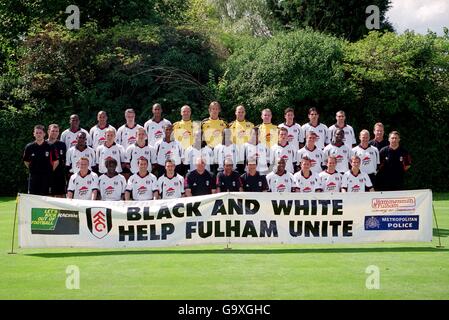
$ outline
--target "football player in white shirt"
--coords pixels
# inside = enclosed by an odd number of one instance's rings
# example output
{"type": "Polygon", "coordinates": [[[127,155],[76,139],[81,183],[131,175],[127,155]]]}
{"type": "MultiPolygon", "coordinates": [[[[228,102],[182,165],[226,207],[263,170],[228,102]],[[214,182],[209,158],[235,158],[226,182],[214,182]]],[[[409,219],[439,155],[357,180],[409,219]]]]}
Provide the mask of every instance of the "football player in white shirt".
{"type": "Polygon", "coordinates": [[[141,158],[146,158],[149,164],[150,163],[154,162],[155,154],[154,148],[147,145],[147,135],[145,129],[141,127],[137,129],[137,141],[126,149],[125,165],[131,172],[133,174],[137,173],[139,169],[138,166],[138,160],[141,158]]]}
{"type": "Polygon", "coordinates": [[[77,134],[77,144],[73,146],[67,151],[66,158],[66,169],[71,173],[77,173],[79,170],[78,163],[79,165],[79,160],[83,157],[89,158],[89,170],[92,170],[92,165],[95,166],[95,152],[92,148],[87,146],[86,137],[86,133],[81,131],[77,134]]]}
{"type": "Polygon", "coordinates": [[[225,159],[231,159],[233,163],[233,170],[236,170],[237,168],[236,164],[238,163],[238,150],[236,145],[232,143],[232,131],[227,128],[223,130],[223,135],[222,144],[219,144],[213,149],[214,153],[214,163],[218,165],[217,172],[220,172],[224,170],[224,163],[225,159]]]}
{"type": "Polygon", "coordinates": [[[155,163],[158,177],[162,176],[165,172],[165,162],[169,159],[173,160],[176,166],[176,172],[182,168],[180,166],[183,155],[183,150],[179,142],[174,139],[173,134],[173,124],[167,124],[164,128],[164,138],[159,142],[157,142],[154,148],[155,150],[155,163]]]}
{"type": "Polygon", "coordinates": [[[270,173],[266,176],[267,184],[268,184],[269,192],[294,192],[295,184],[293,175],[285,170],[286,163],[283,158],[279,158],[275,160],[276,171],[270,173]]]}
{"type": "Polygon", "coordinates": [[[123,200],[126,187],[126,180],[124,176],[117,173],[116,169],[117,165],[117,161],[114,159],[108,159],[104,162],[107,169],[107,172],[99,177],[99,188],[100,192],[101,200],[108,201],[116,201],[123,200]]]}
{"type": "Polygon", "coordinates": [[[206,170],[210,172],[211,171],[211,167],[214,163],[214,151],[204,142],[203,144],[201,132],[195,133],[195,139],[192,145],[185,149],[183,156],[183,164],[188,168],[186,172],[190,172],[196,169],[195,162],[197,158],[203,158],[206,164],[206,170]]]}
{"type": "Polygon", "coordinates": [[[84,157],[79,159],[79,172],[71,176],[69,181],[67,193],[67,199],[97,200],[98,186],[98,176],[93,172],[89,171],[89,159],[84,157]]]}
{"type": "Polygon", "coordinates": [[[149,120],[145,122],[144,127],[147,132],[148,140],[148,145],[154,147],[156,143],[162,141],[164,137],[164,127],[169,124],[172,124],[169,120],[162,118],[162,107],[159,103],[155,103],[152,108],[153,117],[149,120]]]}
{"type": "Polygon", "coordinates": [[[274,163],[275,159],[279,158],[283,158],[286,163],[286,171],[293,174],[296,170],[297,158],[297,149],[299,148],[292,145],[288,142],[288,130],[284,128],[280,128],[278,135],[278,144],[271,147],[270,154],[270,159],[271,157],[270,163],[274,163]]]}
{"type": "Polygon", "coordinates": [[[341,188],[342,176],[340,173],[335,170],[337,162],[336,158],[333,156],[329,156],[327,159],[327,169],[323,171],[319,174],[321,181],[321,187],[324,192],[340,192],[341,188]]]}
{"type": "Polygon", "coordinates": [[[370,134],[368,130],[365,129],[360,132],[360,144],[352,149],[352,155],[356,155],[361,159],[361,163],[360,170],[368,175],[373,185],[375,185],[375,179],[378,168],[380,164],[380,160],[379,151],[376,147],[369,145],[370,134]]]}
{"type": "Polygon", "coordinates": [[[110,129],[117,130],[111,125],[109,125],[107,121],[108,119],[107,113],[104,111],[99,111],[97,115],[97,119],[98,123],[90,129],[89,133],[91,137],[92,144],[92,148],[96,151],[97,150],[99,146],[104,144],[106,140],[105,133],[106,135],[106,130],[110,129]]]}
{"type": "Polygon", "coordinates": [[[144,200],[152,200],[158,197],[158,193],[157,178],[153,174],[148,171],[148,160],[145,158],[140,158],[138,162],[139,171],[131,176],[128,181],[125,193],[125,199],[127,201],[132,199],[137,201],[144,200]]]}
{"type": "Polygon", "coordinates": [[[257,170],[260,175],[264,176],[268,174],[270,170],[270,149],[268,149],[266,145],[259,142],[259,130],[256,126],[251,132],[251,136],[249,140],[245,145],[245,155],[246,163],[248,164],[249,159],[255,159],[257,163],[257,170]]]}
{"type": "Polygon", "coordinates": [[[87,135],[86,136],[87,145],[91,145],[91,138],[86,129],[80,128],[80,123],[79,116],[76,114],[72,114],[69,119],[70,127],[62,132],[60,140],[66,144],[67,150],[68,150],[77,143],[77,137],[79,132],[83,132],[87,135]]]}
{"type": "Polygon", "coordinates": [[[126,162],[126,158],[125,151],[121,145],[115,143],[115,131],[112,127],[106,130],[106,142],[102,145],[100,145],[97,149],[96,155],[96,159],[98,167],[98,172],[102,174],[107,172],[105,165],[105,160],[109,158],[113,158],[118,162],[117,168],[117,172],[120,173],[122,172],[122,165],[126,162]]]}
{"type": "Polygon", "coordinates": [[[158,193],[157,198],[166,199],[172,199],[184,197],[185,193],[184,188],[184,178],[180,175],[175,172],[175,164],[173,160],[167,159],[165,165],[165,174],[160,177],[157,182],[158,189],[158,193]]]}
{"type": "Polygon", "coordinates": [[[352,149],[356,144],[355,134],[353,128],[349,125],[345,123],[345,112],[340,110],[336,114],[336,118],[337,122],[329,128],[329,138],[333,138],[337,129],[341,129],[345,132],[343,143],[350,149],[352,149]]]}
{"type": "Polygon", "coordinates": [[[293,108],[286,108],[284,114],[285,122],[278,125],[278,128],[284,128],[288,130],[288,143],[294,147],[299,149],[304,146],[304,137],[303,130],[299,124],[294,121],[295,116],[293,108]]]}
{"type": "Polygon", "coordinates": [[[316,137],[317,139],[317,134],[312,131],[308,131],[306,139],[306,145],[302,149],[298,150],[297,157],[297,161],[301,161],[302,158],[307,157],[311,160],[311,170],[318,174],[322,171],[322,165],[324,154],[322,150],[315,145],[316,137]]]}
{"type": "Polygon", "coordinates": [[[303,157],[301,160],[301,170],[294,174],[295,188],[295,192],[309,193],[312,192],[322,192],[321,186],[321,182],[319,177],[317,173],[311,171],[311,160],[307,157],[303,157]]]}
{"type": "Polygon", "coordinates": [[[358,156],[351,156],[351,164],[352,168],[343,175],[341,191],[344,192],[361,192],[370,191],[370,192],[374,191],[371,181],[367,174],[360,171],[360,165],[361,161],[358,156]]]}
{"type": "Polygon", "coordinates": [[[307,136],[307,132],[315,132],[317,136],[316,142],[315,142],[318,148],[323,149],[328,143],[329,145],[328,127],[322,123],[319,122],[319,112],[315,107],[311,107],[308,112],[309,123],[304,124],[302,127],[304,135],[307,136]]]}
{"type": "Polygon", "coordinates": [[[327,145],[323,151],[324,155],[324,162],[327,162],[327,158],[330,156],[335,156],[337,160],[336,170],[342,174],[349,170],[349,163],[351,154],[351,150],[343,143],[344,136],[344,132],[342,129],[338,129],[335,131],[335,135],[331,144],[327,145]]]}
{"type": "Polygon", "coordinates": [[[126,109],[125,114],[126,124],[122,125],[117,131],[117,135],[116,142],[121,145],[122,145],[125,150],[131,145],[135,143],[137,139],[137,129],[144,128],[135,122],[135,111],[132,109],[126,109]]]}

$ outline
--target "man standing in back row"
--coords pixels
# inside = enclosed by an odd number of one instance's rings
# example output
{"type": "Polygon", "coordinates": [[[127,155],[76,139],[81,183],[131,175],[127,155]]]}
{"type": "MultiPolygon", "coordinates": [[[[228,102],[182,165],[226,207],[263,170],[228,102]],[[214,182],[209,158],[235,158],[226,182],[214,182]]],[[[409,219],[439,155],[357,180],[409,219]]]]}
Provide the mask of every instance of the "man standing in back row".
{"type": "Polygon", "coordinates": [[[164,136],[164,127],[167,125],[171,125],[170,121],[162,117],[162,112],[163,112],[161,104],[157,103],[152,106],[152,111],[153,117],[144,124],[144,128],[147,132],[148,144],[149,146],[153,147],[159,142],[163,140],[164,136]]]}
{"type": "Polygon", "coordinates": [[[216,101],[212,101],[209,106],[209,118],[204,119],[201,124],[201,128],[203,136],[207,145],[212,149],[223,142],[223,130],[227,127],[227,123],[223,120],[219,118],[219,114],[221,111],[221,105],[216,101]]]}
{"type": "Polygon", "coordinates": [[[346,146],[351,150],[352,148],[356,146],[356,140],[354,130],[351,126],[346,123],[346,119],[345,112],[341,110],[336,113],[336,120],[337,122],[333,125],[329,127],[329,138],[331,139],[335,137],[335,132],[339,129],[340,129],[344,131],[344,139],[343,141],[346,146]]]}

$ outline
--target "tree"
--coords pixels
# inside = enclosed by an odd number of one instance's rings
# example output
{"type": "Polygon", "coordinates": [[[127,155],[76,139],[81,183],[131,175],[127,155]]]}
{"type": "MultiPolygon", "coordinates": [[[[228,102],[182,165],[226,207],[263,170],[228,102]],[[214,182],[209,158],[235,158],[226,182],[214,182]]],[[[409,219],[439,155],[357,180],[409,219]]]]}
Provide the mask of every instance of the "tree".
{"type": "Polygon", "coordinates": [[[337,105],[347,104],[351,102],[351,88],[346,85],[342,65],[344,41],[308,29],[278,34],[271,38],[254,38],[249,40],[240,49],[233,53],[225,64],[226,68],[225,74],[217,88],[218,95],[231,107],[238,103],[242,103],[247,106],[247,112],[253,121],[260,122],[260,110],[264,108],[273,108],[274,116],[273,121],[281,121],[283,117],[282,110],[289,106],[297,109],[297,113],[299,121],[305,121],[308,107],[313,106],[319,107],[325,115],[337,105]]]}
{"type": "Polygon", "coordinates": [[[370,31],[366,27],[365,22],[369,14],[366,13],[366,8],[371,5],[376,5],[380,11],[380,30],[385,30],[392,31],[393,29],[390,23],[386,21],[385,14],[390,6],[391,0],[336,0],[332,1],[322,0],[292,0],[288,1],[282,0],[267,0],[269,8],[277,21],[287,29],[292,29],[310,27],[315,30],[327,33],[353,41],[360,39],[370,31]]]}

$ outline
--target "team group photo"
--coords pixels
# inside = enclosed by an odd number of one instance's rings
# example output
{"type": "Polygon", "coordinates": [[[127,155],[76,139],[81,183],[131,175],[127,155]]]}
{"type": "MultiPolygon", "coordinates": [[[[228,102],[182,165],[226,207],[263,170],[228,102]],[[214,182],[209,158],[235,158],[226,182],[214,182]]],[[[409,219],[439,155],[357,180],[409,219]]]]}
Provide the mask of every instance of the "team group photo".
{"type": "Polygon", "coordinates": [[[220,102],[214,101],[208,107],[210,117],[201,121],[191,120],[191,107],[185,105],[180,109],[181,120],[173,123],[163,117],[161,105],[157,103],[152,106],[153,117],[142,126],[136,123],[134,109],[127,109],[123,112],[126,123],[117,128],[109,124],[106,111],[98,111],[97,124],[88,131],[81,127],[78,115],[70,115],[70,127],[60,133],[60,124],[51,124],[46,128],[42,125],[35,125],[33,134],[36,140],[26,146],[22,160],[30,170],[28,193],[66,197],[70,199],[111,200],[139,200],[168,199],[210,194],[218,192],[353,192],[402,190],[404,186],[404,175],[411,165],[411,156],[400,144],[400,132],[392,131],[386,137],[383,124],[379,121],[373,125],[372,134],[366,129],[361,130],[357,138],[353,129],[346,121],[345,111],[336,111],[336,123],[328,127],[319,121],[319,111],[314,107],[307,109],[309,122],[302,125],[295,122],[295,110],[289,107],[284,110],[285,121],[278,125],[272,124],[272,112],[268,108],[261,111],[261,124],[256,126],[245,119],[245,108],[242,104],[235,108],[235,120],[228,123],[219,117],[221,109],[220,102]]]}
{"type": "MultiPolygon", "coordinates": [[[[335,308],[300,305],[303,300],[448,300],[449,296],[449,125],[449,2],[445,0],[282,0],[198,0],[68,1],[1,0],[0,9],[0,300],[146,300],[145,310],[172,318],[217,318],[247,315],[263,318],[279,317],[283,310],[289,316],[305,310],[335,313],[335,308]]],[[[132,318],[131,309],[119,303],[93,304],[93,315],[107,316],[105,311],[118,309],[132,318]]],[[[67,305],[58,315],[85,313],[84,306],[67,305]]],[[[417,308],[393,305],[403,318],[417,308]]]]}

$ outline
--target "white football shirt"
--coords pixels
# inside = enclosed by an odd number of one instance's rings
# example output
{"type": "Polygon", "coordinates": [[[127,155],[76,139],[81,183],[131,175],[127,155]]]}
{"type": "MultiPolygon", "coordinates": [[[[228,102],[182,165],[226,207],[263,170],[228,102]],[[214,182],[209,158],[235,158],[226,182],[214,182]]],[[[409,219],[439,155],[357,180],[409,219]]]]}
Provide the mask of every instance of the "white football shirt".
{"type": "Polygon", "coordinates": [[[111,125],[109,125],[103,128],[102,129],[97,126],[99,125],[95,125],[95,126],[91,128],[89,133],[91,137],[92,147],[95,151],[96,151],[99,146],[104,144],[106,141],[105,134],[107,129],[111,128],[115,131],[117,130],[111,125]]]}
{"type": "Polygon", "coordinates": [[[73,198],[76,199],[87,200],[91,200],[92,192],[99,189],[98,176],[96,173],[89,171],[87,175],[83,177],[78,173],[73,174],[70,178],[68,186],[68,191],[73,192],[73,198]]]}
{"type": "Polygon", "coordinates": [[[349,125],[346,124],[345,126],[341,128],[336,126],[336,124],[335,124],[330,127],[329,128],[329,138],[331,142],[334,138],[335,131],[338,129],[343,129],[345,135],[343,141],[346,146],[350,149],[352,149],[352,145],[356,144],[355,134],[353,128],[349,125]]]}
{"type": "Polygon", "coordinates": [[[289,143],[286,144],[288,145],[282,146],[278,144],[271,147],[271,153],[270,151],[271,158],[270,163],[274,164],[274,170],[276,170],[276,161],[279,157],[280,158],[284,159],[286,163],[285,167],[286,171],[293,174],[294,172],[294,167],[293,163],[297,163],[297,155],[298,147],[295,147],[289,143]]]}
{"type": "Polygon", "coordinates": [[[322,150],[319,147],[315,146],[314,149],[310,150],[306,146],[298,150],[297,157],[298,164],[301,162],[302,158],[307,157],[311,160],[311,170],[316,173],[318,174],[322,171],[322,167],[321,166],[323,162],[324,154],[322,150]]]}
{"type": "Polygon", "coordinates": [[[67,129],[62,132],[60,140],[66,144],[67,150],[71,149],[69,148],[76,145],[77,143],[77,139],[76,141],[77,136],[80,132],[84,132],[86,135],[86,143],[89,147],[92,144],[91,137],[87,130],[80,128],[77,132],[73,132],[69,129],[67,129]]]}
{"type": "Polygon", "coordinates": [[[290,126],[284,123],[278,124],[278,128],[284,128],[288,130],[288,142],[295,148],[299,148],[299,143],[303,144],[305,139],[304,140],[304,135],[302,127],[297,123],[294,123],[290,126]]]}
{"type": "Polygon", "coordinates": [[[210,172],[210,165],[215,163],[214,162],[214,153],[212,149],[208,146],[206,144],[206,146],[200,149],[198,149],[192,146],[188,147],[184,152],[183,162],[184,164],[189,166],[189,172],[195,170],[196,168],[196,159],[200,157],[201,157],[205,160],[206,164],[206,170],[210,172]]]}
{"type": "Polygon", "coordinates": [[[105,201],[117,201],[121,200],[126,188],[126,180],[122,174],[118,174],[111,178],[104,174],[99,177],[99,187],[101,199],[105,201]]]}
{"type": "Polygon", "coordinates": [[[359,146],[354,147],[352,150],[352,155],[355,155],[359,157],[361,161],[360,168],[361,171],[367,174],[372,174],[377,172],[377,167],[380,163],[380,161],[379,152],[377,148],[373,146],[369,146],[365,149],[359,145],[359,146]]]}
{"type": "Polygon", "coordinates": [[[349,170],[349,163],[351,154],[351,150],[344,144],[343,143],[340,147],[330,144],[328,145],[327,145],[323,151],[324,155],[323,164],[326,164],[328,156],[332,156],[336,157],[337,162],[336,166],[336,170],[341,173],[344,173],[349,170]]]}
{"type": "Polygon", "coordinates": [[[346,188],[347,192],[365,192],[365,188],[371,188],[372,186],[371,180],[367,174],[360,171],[355,177],[352,171],[348,170],[343,176],[341,188],[346,188]]]}
{"type": "Polygon", "coordinates": [[[144,123],[144,129],[146,130],[148,137],[148,145],[152,146],[154,147],[158,142],[162,141],[165,135],[164,132],[164,126],[167,125],[171,124],[170,120],[164,119],[160,120],[162,121],[156,122],[152,119],[151,119],[144,123]]]}
{"type": "Polygon", "coordinates": [[[183,156],[183,150],[179,142],[175,140],[168,142],[164,140],[157,142],[154,147],[155,157],[155,162],[161,166],[165,166],[165,161],[169,159],[173,160],[176,166],[181,164],[181,160],[183,156]]]}
{"type": "Polygon", "coordinates": [[[315,143],[318,148],[323,149],[324,149],[325,145],[330,143],[330,142],[328,134],[328,127],[322,123],[318,123],[316,127],[312,125],[313,124],[307,123],[302,126],[304,137],[307,137],[307,133],[309,132],[313,132],[317,135],[315,143]]]}
{"type": "Polygon", "coordinates": [[[153,200],[153,192],[158,190],[157,182],[157,178],[153,174],[148,172],[145,176],[141,177],[138,173],[133,174],[129,179],[127,183],[126,191],[131,192],[132,199],[137,201],[144,200],[153,200]]]}
{"type": "Polygon", "coordinates": [[[137,140],[137,130],[143,127],[138,124],[137,124],[132,128],[128,127],[125,123],[117,130],[117,134],[116,141],[118,144],[122,145],[125,150],[131,145],[134,144],[137,140]]]}
{"type": "Polygon", "coordinates": [[[296,188],[298,188],[299,192],[306,193],[315,192],[319,189],[321,189],[321,186],[320,179],[317,173],[310,171],[310,174],[308,178],[304,177],[302,170],[294,174],[294,179],[296,188]]]}
{"type": "Polygon", "coordinates": [[[226,145],[220,144],[219,144],[213,148],[214,153],[214,160],[217,165],[218,163],[218,171],[220,171],[224,170],[224,163],[225,159],[231,159],[233,163],[233,170],[237,170],[236,169],[238,158],[238,150],[235,144],[226,145]]]}
{"type": "Polygon", "coordinates": [[[107,171],[105,164],[105,160],[109,158],[113,158],[117,161],[117,165],[116,170],[118,173],[122,173],[122,168],[121,163],[126,162],[126,158],[125,151],[121,145],[114,143],[112,146],[108,147],[105,145],[100,145],[97,149],[96,155],[96,159],[98,167],[98,171],[101,173],[106,173],[107,171]]]}
{"type": "Polygon", "coordinates": [[[82,151],[75,147],[77,146],[72,146],[74,147],[69,148],[66,154],[66,166],[70,166],[71,167],[70,172],[73,173],[78,173],[79,171],[79,166],[78,162],[81,157],[85,157],[89,159],[89,171],[96,163],[96,157],[95,152],[91,147],[87,147],[82,151]]]}
{"type": "Polygon", "coordinates": [[[257,170],[260,175],[265,175],[269,173],[270,155],[270,149],[264,144],[260,143],[256,145],[249,143],[245,143],[245,155],[246,161],[252,159],[256,159],[257,163],[257,170]]]}
{"type": "Polygon", "coordinates": [[[320,173],[319,176],[321,180],[321,189],[325,192],[340,192],[341,188],[342,179],[343,175],[336,171],[333,173],[329,173],[329,172],[325,170],[320,173]]]}
{"type": "Polygon", "coordinates": [[[139,170],[138,165],[138,161],[140,158],[144,158],[148,160],[149,167],[155,161],[154,158],[155,160],[154,148],[147,145],[146,144],[143,148],[136,144],[133,144],[127,147],[126,151],[125,162],[130,164],[130,170],[133,174],[138,172],[139,170]]]}
{"type": "Polygon", "coordinates": [[[175,173],[175,174],[171,179],[165,174],[160,177],[157,182],[159,193],[162,199],[168,199],[181,198],[184,193],[184,178],[180,175],[175,173]]]}
{"type": "Polygon", "coordinates": [[[295,184],[293,174],[290,173],[285,171],[285,173],[281,175],[279,175],[274,172],[270,172],[266,177],[267,182],[269,189],[270,192],[292,192],[292,190],[295,186],[295,184]]]}

